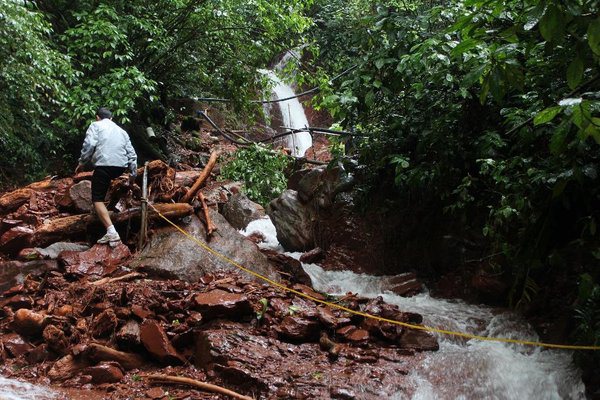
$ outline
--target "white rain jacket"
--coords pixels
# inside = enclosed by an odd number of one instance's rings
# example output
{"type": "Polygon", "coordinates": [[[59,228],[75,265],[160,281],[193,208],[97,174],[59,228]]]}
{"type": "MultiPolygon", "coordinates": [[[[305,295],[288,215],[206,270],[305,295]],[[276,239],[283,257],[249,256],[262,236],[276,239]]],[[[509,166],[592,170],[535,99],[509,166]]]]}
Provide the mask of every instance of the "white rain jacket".
{"type": "Polygon", "coordinates": [[[137,156],[131,144],[130,139],[126,131],[121,128],[110,119],[106,118],[99,121],[93,122],[87,130],[79,161],[80,164],[87,164],[91,162],[94,166],[103,166],[128,167],[131,173],[135,175],[137,166],[137,156]]]}

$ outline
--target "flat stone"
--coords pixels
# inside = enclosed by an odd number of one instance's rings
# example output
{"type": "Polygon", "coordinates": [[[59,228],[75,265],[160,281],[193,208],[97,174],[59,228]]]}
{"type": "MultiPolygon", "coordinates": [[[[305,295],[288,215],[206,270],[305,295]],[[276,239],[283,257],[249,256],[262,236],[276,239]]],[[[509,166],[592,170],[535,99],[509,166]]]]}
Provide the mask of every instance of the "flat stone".
{"type": "Polygon", "coordinates": [[[357,329],[352,331],[347,335],[345,336],[348,341],[353,342],[365,342],[369,340],[370,338],[369,332],[363,329],[357,329]]]}
{"type": "Polygon", "coordinates": [[[309,285],[311,284],[310,276],[306,273],[302,267],[302,263],[294,258],[270,249],[261,249],[261,252],[266,255],[270,262],[275,265],[277,269],[285,278],[291,282],[309,285]]]}
{"type": "Polygon", "coordinates": [[[415,350],[416,351],[436,351],[440,348],[436,337],[432,334],[428,332],[420,330],[412,329],[406,329],[399,341],[399,343],[402,348],[415,350]]]}
{"type": "Polygon", "coordinates": [[[5,349],[15,358],[20,356],[32,350],[33,346],[29,343],[24,340],[21,336],[15,333],[9,333],[4,335],[0,338],[0,342],[5,349]]]}
{"type": "Polygon", "coordinates": [[[4,307],[9,307],[14,311],[22,308],[31,309],[33,305],[33,300],[31,297],[19,294],[6,299],[0,301],[0,309],[4,307]]]}
{"type": "Polygon", "coordinates": [[[231,293],[217,289],[209,292],[197,294],[194,298],[194,308],[201,313],[204,319],[209,319],[219,317],[223,317],[233,319],[239,319],[246,315],[252,314],[253,310],[249,301],[243,294],[231,293]]]}
{"type": "Polygon", "coordinates": [[[17,226],[10,229],[3,234],[0,238],[0,252],[11,254],[16,254],[22,249],[30,246],[31,240],[35,231],[29,227],[25,226],[17,226]]]}
{"type": "Polygon", "coordinates": [[[86,375],[90,375],[92,378],[92,382],[97,384],[108,383],[116,383],[121,381],[124,376],[122,368],[117,362],[100,362],[98,365],[85,368],[82,373],[86,375]]]}
{"type": "Polygon", "coordinates": [[[26,276],[30,274],[36,275],[40,275],[48,271],[54,271],[58,270],[58,263],[53,260],[36,260],[28,262],[16,261],[0,261],[0,292],[4,291],[18,284],[23,284],[26,276]]]}
{"type": "Polygon", "coordinates": [[[41,257],[49,259],[55,259],[64,251],[70,251],[81,252],[89,250],[91,248],[87,245],[77,243],[67,242],[57,242],[45,248],[33,248],[41,257]]]}
{"type": "Polygon", "coordinates": [[[72,251],[65,251],[61,253],[59,259],[65,266],[66,271],[71,274],[100,277],[112,273],[131,256],[131,252],[127,246],[120,241],[114,248],[110,246],[102,244],[96,244],[90,249],[84,252],[72,251]]]}
{"type": "Polygon", "coordinates": [[[281,336],[287,339],[300,342],[313,341],[318,338],[320,325],[317,321],[295,316],[287,315],[277,328],[277,330],[281,336]]]}
{"type": "Polygon", "coordinates": [[[183,364],[186,362],[184,358],[179,355],[169,340],[165,332],[158,322],[154,320],[147,319],[142,324],[140,328],[140,338],[142,343],[146,349],[155,359],[164,364],[183,364]]]}
{"type": "Polygon", "coordinates": [[[154,387],[146,391],[145,393],[148,398],[155,400],[161,399],[166,396],[165,392],[162,388],[158,387],[154,387]]]}
{"type": "Polygon", "coordinates": [[[125,348],[132,347],[136,347],[141,344],[140,331],[140,326],[138,322],[134,320],[129,320],[121,328],[117,334],[116,338],[120,346],[125,348]]]}

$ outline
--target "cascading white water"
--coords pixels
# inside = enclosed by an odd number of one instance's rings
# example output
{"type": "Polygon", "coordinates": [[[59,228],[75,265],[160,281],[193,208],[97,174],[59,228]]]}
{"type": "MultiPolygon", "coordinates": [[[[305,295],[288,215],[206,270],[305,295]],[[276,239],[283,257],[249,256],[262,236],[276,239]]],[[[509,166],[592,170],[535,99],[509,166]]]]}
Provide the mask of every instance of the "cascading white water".
{"type": "MultiPolygon", "coordinates": [[[[443,335],[439,337],[440,351],[424,353],[424,360],[410,375],[414,391],[413,400],[457,399],[585,399],[585,391],[580,372],[573,364],[571,352],[528,347],[519,345],[463,339],[443,335]]],[[[417,312],[424,316],[424,324],[445,329],[487,336],[515,338],[536,341],[538,337],[531,327],[514,313],[488,307],[467,304],[463,302],[432,298],[426,293],[407,298],[383,291],[381,278],[344,271],[325,271],[315,264],[303,264],[305,271],[310,275],[314,287],[318,290],[332,294],[357,293],[366,297],[382,296],[386,302],[397,305],[403,310],[417,312]]],[[[277,241],[274,227],[268,218],[250,222],[243,234],[261,231],[267,239],[261,246],[279,251],[283,250],[277,241]]],[[[301,253],[285,253],[298,259],[301,253]]],[[[398,399],[405,398],[399,394],[398,399]]]]}
{"type": "Polygon", "coordinates": [[[29,383],[7,378],[0,376],[0,399],[5,400],[49,400],[57,398],[57,394],[47,388],[39,386],[33,385],[29,383]]]}
{"type": "MultiPolygon", "coordinates": [[[[298,129],[303,129],[309,127],[309,124],[305,114],[304,109],[298,98],[294,98],[287,100],[278,102],[277,104],[281,113],[285,128],[298,129]]],[[[277,76],[276,72],[283,69],[291,57],[295,56],[294,52],[287,52],[275,67],[274,71],[266,70],[261,70],[271,81],[274,85],[272,89],[274,99],[280,99],[289,98],[295,96],[294,90],[277,76]]],[[[297,132],[286,137],[286,143],[289,148],[292,149],[293,155],[299,157],[304,156],[306,150],[312,146],[312,136],[307,132],[297,132]]]]}

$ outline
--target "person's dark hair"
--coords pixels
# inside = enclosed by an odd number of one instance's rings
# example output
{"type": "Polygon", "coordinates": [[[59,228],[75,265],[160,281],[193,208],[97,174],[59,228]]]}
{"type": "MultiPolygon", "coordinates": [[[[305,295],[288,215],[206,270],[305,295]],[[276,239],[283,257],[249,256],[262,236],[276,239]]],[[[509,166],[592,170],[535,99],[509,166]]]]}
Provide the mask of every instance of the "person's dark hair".
{"type": "Polygon", "coordinates": [[[112,118],[112,113],[108,108],[102,107],[97,110],[96,115],[101,119],[112,118]]]}

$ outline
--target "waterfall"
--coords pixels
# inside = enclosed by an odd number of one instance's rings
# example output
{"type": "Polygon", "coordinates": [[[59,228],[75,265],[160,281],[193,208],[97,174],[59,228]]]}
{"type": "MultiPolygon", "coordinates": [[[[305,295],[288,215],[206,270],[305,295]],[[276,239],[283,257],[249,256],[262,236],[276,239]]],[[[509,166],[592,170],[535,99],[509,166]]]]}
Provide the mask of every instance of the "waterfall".
{"type": "MultiPolygon", "coordinates": [[[[303,129],[309,127],[309,124],[305,114],[304,109],[298,98],[293,98],[288,100],[277,102],[283,121],[285,128],[298,129],[303,129]]],[[[296,56],[296,53],[288,51],[282,58],[273,70],[261,70],[273,83],[272,93],[275,100],[280,99],[287,98],[295,96],[294,90],[277,76],[276,72],[283,70],[285,66],[290,58],[296,56]]],[[[309,132],[297,132],[286,137],[286,146],[291,149],[294,156],[300,157],[304,156],[306,150],[312,146],[312,138],[309,132]]]]}
{"type": "MultiPolygon", "coordinates": [[[[466,399],[585,399],[585,389],[579,369],[573,365],[572,352],[538,348],[513,344],[458,339],[448,335],[438,335],[440,351],[423,353],[424,359],[409,375],[414,391],[412,400],[466,399]]],[[[434,298],[426,293],[407,298],[383,291],[382,278],[345,271],[326,271],[314,264],[303,264],[304,270],[310,275],[314,288],[327,293],[341,295],[351,292],[370,298],[381,295],[386,302],[398,305],[400,309],[423,314],[425,325],[480,335],[537,341],[538,337],[530,325],[513,312],[441,299],[434,298]]],[[[259,246],[283,252],[276,238],[275,228],[267,217],[250,223],[243,233],[248,234],[258,230],[264,234],[267,240],[259,246]]],[[[297,259],[302,253],[285,253],[297,259]]],[[[397,394],[396,399],[405,399],[405,394],[397,394]]]]}

